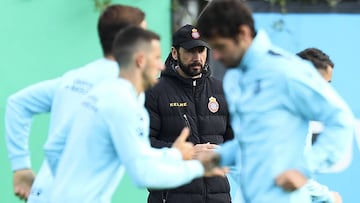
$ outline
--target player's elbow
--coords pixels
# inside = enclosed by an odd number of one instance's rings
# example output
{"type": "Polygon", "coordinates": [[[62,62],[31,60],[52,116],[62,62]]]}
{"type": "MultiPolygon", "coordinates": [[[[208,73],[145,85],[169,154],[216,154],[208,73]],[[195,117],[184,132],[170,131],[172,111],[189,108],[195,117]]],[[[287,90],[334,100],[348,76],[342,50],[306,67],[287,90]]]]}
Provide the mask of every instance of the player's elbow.
{"type": "Polygon", "coordinates": [[[7,98],[6,105],[7,112],[14,108],[18,102],[17,99],[18,101],[16,94],[14,94],[12,95],[7,98]]]}
{"type": "Polygon", "coordinates": [[[132,177],[133,184],[137,187],[140,188],[152,188],[154,184],[152,180],[147,177],[147,175],[143,174],[145,175],[136,175],[132,177]]]}

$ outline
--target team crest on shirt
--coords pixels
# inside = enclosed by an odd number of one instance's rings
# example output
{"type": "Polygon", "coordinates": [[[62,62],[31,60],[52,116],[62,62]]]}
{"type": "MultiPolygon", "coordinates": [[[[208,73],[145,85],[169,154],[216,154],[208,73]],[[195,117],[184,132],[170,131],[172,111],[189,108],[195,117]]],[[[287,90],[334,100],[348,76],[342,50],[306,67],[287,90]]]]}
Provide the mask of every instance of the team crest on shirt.
{"type": "Polygon", "coordinates": [[[192,34],[191,34],[193,39],[197,39],[200,38],[200,35],[198,31],[196,30],[198,29],[193,28],[192,30],[192,34]]]}
{"type": "Polygon", "coordinates": [[[211,111],[209,112],[216,113],[219,109],[219,104],[216,99],[215,97],[211,97],[209,98],[208,109],[211,111]]]}

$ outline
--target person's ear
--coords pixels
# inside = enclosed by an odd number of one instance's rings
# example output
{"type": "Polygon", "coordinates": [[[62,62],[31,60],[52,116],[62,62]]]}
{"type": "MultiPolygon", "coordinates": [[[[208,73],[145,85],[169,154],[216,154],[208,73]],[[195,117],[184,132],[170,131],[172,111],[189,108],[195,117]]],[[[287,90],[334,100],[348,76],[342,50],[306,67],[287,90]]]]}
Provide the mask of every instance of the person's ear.
{"type": "Polygon", "coordinates": [[[238,41],[245,41],[247,43],[251,43],[253,36],[252,38],[252,33],[250,27],[247,25],[240,25],[238,31],[238,36],[237,34],[238,41]]]}
{"type": "Polygon", "coordinates": [[[171,51],[172,57],[174,60],[178,60],[178,56],[177,51],[174,46],[173,48],[172,46],[171,51]]]}
{"type": "Polygon", "coordinates": [[[143,52],[139,52],[135,54],[135,63],[137,68],[141,69],[145,66],[146,62],[145,54],[143,52]]]}

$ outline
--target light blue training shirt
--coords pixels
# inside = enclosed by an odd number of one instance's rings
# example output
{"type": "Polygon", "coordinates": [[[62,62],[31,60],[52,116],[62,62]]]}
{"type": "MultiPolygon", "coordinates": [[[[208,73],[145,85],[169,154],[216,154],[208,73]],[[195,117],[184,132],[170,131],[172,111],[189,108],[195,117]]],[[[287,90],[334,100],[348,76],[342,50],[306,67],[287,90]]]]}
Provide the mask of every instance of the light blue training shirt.
{"type": "MultiPolygon", "coordinates": [[[[72,116],[74,111],[77,109],[81,99],[87,94],[89,90],[99,83],[107,79],[119,77],[119,68],[116,62],[108,59],[102,58],[77,69],[72,70],[66,73],[61,77],[51,80],[41,82],[30,86],[17,92],[9,97],[7,102],[5,118],[6,142],[11,166],[13,171],[31,168],[29,147],[28,143],[32,120],[34,116],[43,113],[47,113],[51,112],[50,119],[49,134],[51,135],[57,126],[61,125],[67,121],[72,116]]],[[[27,203],[45,203],[49,202],[49,196],[51,189],[53,179],[50,171],[47,162],[43,161],[41,168],[36,177],[30,194],[27,203]]],[[[62,149],[66,140],[61,140],[57,142],[57,149],[62,149]]],[[[47,142],[51,139],[49,135],[47,142]]]]}
{"type": "Polygon", "coordinates": [[[339,160],[351,144],[354,128],[354,118],[351,111],[347,105],[328,83],[323,80],[318,72],[308,63],[289,53],[272,45],[265,32],[260,30],[257,34],[249,48],[245,53],[239,66],[231,70],[231,76],[225,78],[224,87],[231,117],[231,121],[235,136],[234,140],[224,144],[219,150],[223,165],[230,165],[235,164],[239,169],[240,176],[239,181],[245,202],[250,203],[262,203],[275,202],[279,203],[298,202],[311,202],[309,191],[305,188],[292,192],[287,192],[275,185],[275,179],[281,173],[290,169],[297,169],[306,175],[327,168],[339,160]],[[309,120],[320,121],[325,124],[325,129],[319,136],[311,151],[304,156],[304,149],[309,120]]]}
{"type": "Polygon", "coordinates": [[[176,187],[189,182],[194,178],[202,176],[204,169],[201,163],[196,160],[183,161],[181,154],[177,149],[173,148],[156,149],[151,147],[149,139],[149,116],[144,106],[144,100],[143,93],[138,95],[133,85],[127,80],[119,78],[107,81],[97,86],[82,103],[75,115],[69,131],[67,142],[56,171],[52,196],[52,203],[76,203],[80,202],[105,203],[110,202],[112,195],[123,175],[124,169],[126,170],[135,184],[140,187],[146,187],[155,189],[176,187]]]}

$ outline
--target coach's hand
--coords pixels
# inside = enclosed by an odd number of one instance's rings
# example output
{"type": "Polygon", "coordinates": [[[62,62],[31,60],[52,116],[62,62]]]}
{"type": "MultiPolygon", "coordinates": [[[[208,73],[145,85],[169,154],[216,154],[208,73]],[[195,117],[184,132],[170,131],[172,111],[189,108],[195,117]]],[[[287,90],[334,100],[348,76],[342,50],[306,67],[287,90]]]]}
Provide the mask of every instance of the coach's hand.
{"type": "Polygon", "coordinates": [[[180,134],[173,144],[172,147],[177,148],[181,153],[184,161],[185,160],[190,160],[193,158],[194,152],[194,146],[191,142],[187,142],[186,139],[189,137],[190,133],[190,129],[187,127],[185,127],[180,134]]]}
{"type": "Polygon", "coordinates": [[[287,170],[279,175],[276,179],[275,181],[278,186],[282,188],[286,191],[293,191],[298,189],[305,185],[307,181],[307,179],[303,174],[296,170],[287,170]]]}
{"type": "Polygon", "coordinates": [[[13,177],[13,182],[14,192],[16,196],[23,200],[27,200],[28,197],[31,189],[31,187],[35,178],[35,176],[32,170],[30,169],[22,169],[14,172],[13,177]]]}

